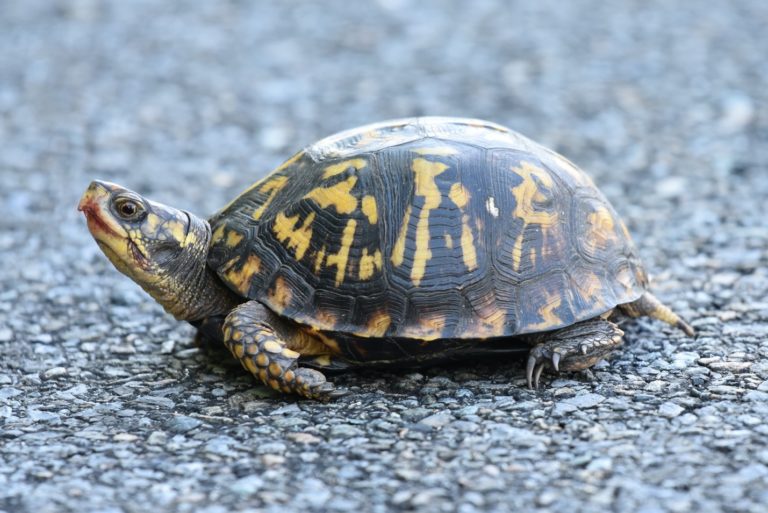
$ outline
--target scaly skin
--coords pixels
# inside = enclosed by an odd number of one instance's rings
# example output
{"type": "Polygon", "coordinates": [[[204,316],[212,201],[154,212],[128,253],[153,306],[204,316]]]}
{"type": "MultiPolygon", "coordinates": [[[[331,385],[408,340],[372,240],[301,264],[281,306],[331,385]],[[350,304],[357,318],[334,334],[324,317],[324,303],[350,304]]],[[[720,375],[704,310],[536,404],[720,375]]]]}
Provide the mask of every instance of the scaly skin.
{"type": "Polygon", "coordinates": [[[526,375],[529,388],[539,388],[539,379],[544,369],[548,367],[557,372],[561,370],[572,371],[583,370],[591,367],[601,359],[605,357],[613,350],[621,345],[624,332],[613,322],[601,319],[593,319],[570,326],[540,337],[538,343],[530,350],[527,364],[526,375]]]}
{"type": "MultiPolygon", "coordinates": [[[[224,343],[245,368],[264,384],[274,390],[289,393],[294,393],[307,398],[325,401],[346,394],[341,390],[337,390],[332,383],[328,382],[323,374],[317,370],[297,367],[300,353],[288,348],[288,342],[277,333],[275,326],[280,324],[283,332],[295,329],[279,319],[262,305],[255,301],[250,301],[234,309],[227,317],[223,326],[224,343]]],[[[304,336],[297,332],[296,337],[304,336]]]]}

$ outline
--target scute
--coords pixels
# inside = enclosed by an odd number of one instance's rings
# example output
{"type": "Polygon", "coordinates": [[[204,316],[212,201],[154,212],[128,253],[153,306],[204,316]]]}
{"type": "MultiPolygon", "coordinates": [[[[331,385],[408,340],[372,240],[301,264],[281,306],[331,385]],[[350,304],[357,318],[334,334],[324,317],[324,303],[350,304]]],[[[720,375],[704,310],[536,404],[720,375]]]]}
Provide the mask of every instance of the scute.
{"type": "Polygon", "coordinates": [[[322,330],[373,338],[390,337],[421,340],[501,337],[555,329],[596,316],[638,298],[646,288],[646,277],[622,221],[586,174],[564,158],[511,130],[484,121],[449,118],[414,118],[370,125],[332,136],[306,148],[234,200],[210,220],[213,232],[209,264],[234,291],[262,302],[281,315],[322,330]]]}

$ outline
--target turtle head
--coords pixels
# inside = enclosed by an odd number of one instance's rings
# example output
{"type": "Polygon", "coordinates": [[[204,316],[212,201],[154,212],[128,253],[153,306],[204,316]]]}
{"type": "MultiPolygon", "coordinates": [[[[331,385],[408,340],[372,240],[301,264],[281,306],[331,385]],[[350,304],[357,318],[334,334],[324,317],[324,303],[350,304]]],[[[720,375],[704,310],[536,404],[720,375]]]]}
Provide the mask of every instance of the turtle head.
{"type": "Polygon", "coordinates": [[[232,303],[221,298],[230,299],[232,295],[209,269],[206,264],[210,231],[207,221],[187,212],[151,201],[130,190],[108,182],[93,181],[82,196],[77,209],[85,214],[90,232],[104,253],[118,270],[135,281],[177,319],[195,320],[225,311],[232,303]]]}

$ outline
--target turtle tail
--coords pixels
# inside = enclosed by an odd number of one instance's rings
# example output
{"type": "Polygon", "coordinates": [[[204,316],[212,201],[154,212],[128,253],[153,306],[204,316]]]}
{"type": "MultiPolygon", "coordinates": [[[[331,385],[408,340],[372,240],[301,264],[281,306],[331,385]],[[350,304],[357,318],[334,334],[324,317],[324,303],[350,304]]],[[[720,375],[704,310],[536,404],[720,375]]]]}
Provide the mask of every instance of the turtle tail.
{"type": "Polygon", "coordinates": [[[645,292],[640,298],[630,303],[619,305],[622,312],[631,317],[640,317],[645,316],[662,321],[678,328],[691,337],[695,335],[695,330],[684,320],[649,292],[645,292]]]}

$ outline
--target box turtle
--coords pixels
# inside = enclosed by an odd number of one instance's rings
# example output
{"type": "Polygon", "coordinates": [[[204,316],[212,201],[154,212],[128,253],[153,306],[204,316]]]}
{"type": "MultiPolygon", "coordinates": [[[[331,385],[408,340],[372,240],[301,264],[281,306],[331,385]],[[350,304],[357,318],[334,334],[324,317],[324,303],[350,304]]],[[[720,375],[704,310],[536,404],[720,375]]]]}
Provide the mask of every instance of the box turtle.
{"type": "Polygon", "coordinates": [[[272,389],[322,400],[343,394],[320,372],[364,365],[416,366],[448,360],[466,362],[474,356],[526,352],[528,385],[537,387],[542,370],[586,370],[621,344],[623,332],[617,324],[626,318],[646,316],[672,324],[692,336],[693,329],[649,292],[647,277],[624,223],[586,174],[562,156],[505,127],[479,120],[428,117],[385,122],[342,132],[303,149],[206,221],[188,212],[162,205],[112,183],[93,181],[79,202],[92,234],[111,262],[145,289],[171,314],[196,326],[202,334],[220,339],[249,372],[272,389]]]}

